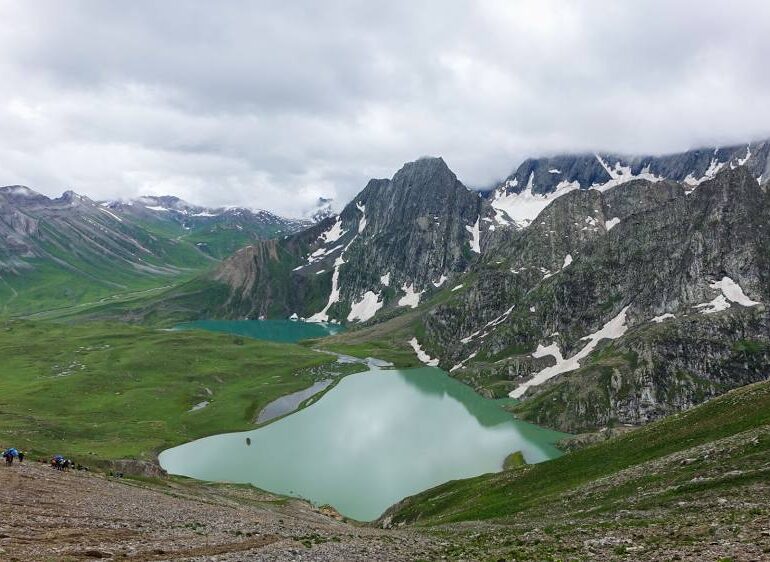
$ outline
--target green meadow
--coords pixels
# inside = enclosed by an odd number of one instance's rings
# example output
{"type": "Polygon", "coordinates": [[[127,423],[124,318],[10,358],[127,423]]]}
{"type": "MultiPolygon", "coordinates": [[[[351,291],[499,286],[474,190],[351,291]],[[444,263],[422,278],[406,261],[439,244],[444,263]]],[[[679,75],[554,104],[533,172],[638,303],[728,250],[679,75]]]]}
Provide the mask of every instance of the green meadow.
{"type": "Polygon", "coordinates": [[[278,397],[311,386],[336,359],[298,345],[259,341],[231,335],[193,331],[169,331],[109,323],[62,324],[19,320],[0,320],[0,445],[28,449],[32,455],[64,454],[86,464],[121,458],[152,459],[159,450],[206,435],[253,428],[253,419],[263,406],[278,397]],[[208,406],[191,412],[192,406],[208,400],[208,406]]]}

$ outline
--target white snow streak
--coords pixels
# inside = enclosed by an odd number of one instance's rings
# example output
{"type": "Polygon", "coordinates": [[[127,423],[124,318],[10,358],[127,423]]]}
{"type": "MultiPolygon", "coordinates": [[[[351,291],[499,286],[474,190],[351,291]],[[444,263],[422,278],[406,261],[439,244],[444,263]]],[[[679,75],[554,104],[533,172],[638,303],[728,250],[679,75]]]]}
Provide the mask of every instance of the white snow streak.
{"type": "Polygon", "coordinates": [[[480,241],[479,216],[475,223],[472,227],[468,226],[465,226],[465,229],[470,233],[471,237],[469,243],[472,251],[481,254],[480,241]]]}
{"type": "Polygon", "coordinates": [[[459,363],[453,366],[450,370],[450,372],[452,372],[461,368],[465,365],[465,363],[474,358],[478,353],[479,352],[472,352],[467,358],[463,360],[459,363]]]}
{"type": "Polygon", "coordinates": [[[651,319],[652,322],[660,323],[668,319],[672,319],[675,318],[675,315],[670,313],[664,313],[663,315],[657,316],[651,319]]]}
{"type": "Polygon", "coordinates": [[[509,396],[513,398],[521,398],[529,388],[539,385],[556,376],[579,368],[581,360],[587,357],[595,348],[602,339],[616,339],[620,337],[627,331],[626,320],[627,306],[617,316],[609,321],[599,331],[580,339],[589,341],[580,351],[568,359],[564,359],[556,342],[548,346],[539,345],[537,349],[531,356],[539,358],[551,355],[556,359],[556,364],[540,371],[531,379],[510,392],[509,396]]]}
{"type": "Polygon", "coordinates": [[[612,169],[597,153],[596,157],[598,161],[604,168],[611,179],[603,184],[591,186],[595,189],[605,191],[611,188],[635,179],[642,179],[654,182],[662,181],[663,179],[649,171],[649,164],[637,174],[633,174],[630,166],[622,166],[620,162],[616,162],[612,169]]]}
{"type": "Polygon", "coordinates": [[[334,269],[332,276],[332,289],[327,303],[324,309],[308,318],[307,321],[312,322],[327,322],[329,319],[327,312],[331,306],[340,300],[339,277],[341,264],[342,266],[345,262],[341,256],[335,260],[334,269]]]}
{"type": "Polygon", "coordinates": [[[437,288],[442,286],[447,279],[447,277],[446,275],[442,275],[438,281],[434,282],[433,283],[434,287],[436,287],[437,288]]]}
{"type": "Polygon", "coordinates": [[[458,284],[460,285],[457,285],[451,289],[451,292],[454,292],[462,288],[463,288],[464,285],[462,284],[458,284]]]}
{"type": "Polygon", "coordinates": [[[122,219],[113,213],[106,209],[102,207],[98,207],[100,210],[106,213],[115,219],[120,222],[123,222],[123,219],[122,219]]]}
{"type": "Polygon", "coordinates": [[[501,315],[490,321],[481,328],[470,335],[460,340],[465,345],[480,334],[482,339],[489,333],[489,329],[494,328],[505,320],[510,314],[514,308],[515,305],[513,305],[501,315]]]}
{"type": "MultiPolygon", "coordinates": [[[[719,162],[717,158],[712,158],[712,159],[708,168],[705,172],[703,176],[698,179],[696,179],[691,172],[684,180],[682,183],[695,187],[708,180],[713,179],[716,175],[724,166],[727,162],[719,162]]],[[[688,194],[692,192],[691,189],[688,194]]]]}
{"type": "Polygon", "coordinates": [[[362,217],[359,221],[358,228],[358,233],[362,232],[366,226],[367,222],[365,211],[365,205],[364,205],[356,201],[356,208],[362,213],[362,217]]]}
{"type": "Polygon", "coordinates": [[[607,231],[611,230],[612,228],[621,222],[620,218],[616,217],[605,221],[605,227],[607,231]]]}
{"type": "Polygon", "coordinates": [[[567,254],[567,255],[564,260],[564,262],[562,268],[563,269],[569,266],[573,261],[571,254],[567,254]]]}
{"type": "Polygon", "coordinates": [[[701,308],[703,314],[711,314],[725,310],[730,308],[730,304],[722,293],[709,302],[696,305],[695,304],[695,308],[701,308]]]}
{"type": "Polygon", "coordinates": [[[416,337],[413,337],[409,342],[416,354],[418,359],[422,362],[429,366],[436,367],[439,363],[439,358],[432,358],[424,351],[422,349],[416,337]]]}

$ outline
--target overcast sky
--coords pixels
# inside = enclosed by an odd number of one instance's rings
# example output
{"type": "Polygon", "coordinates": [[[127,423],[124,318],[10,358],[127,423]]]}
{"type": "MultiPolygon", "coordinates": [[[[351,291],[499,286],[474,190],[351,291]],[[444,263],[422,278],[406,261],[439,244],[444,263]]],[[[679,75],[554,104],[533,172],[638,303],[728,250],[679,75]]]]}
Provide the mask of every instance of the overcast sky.
{"type": "Polygon", "coordinates": [[[25,184],[52,196],[70,188],[95,198],[127,198],[145,194],[172,194],[203,205],[247,205],[297,216],[321,195],[345,203],[372,177],[390,177],[404,162],[425,155],[441,155],[466,185],[481,188],[507,175],[523,158],[556,152],[604,149],[620,152],[664,153],[709,144],[726,144],[770,136],[770,1],[477,0],[299,1],[152,1],[0,0],[0,184],[25,184]]]}

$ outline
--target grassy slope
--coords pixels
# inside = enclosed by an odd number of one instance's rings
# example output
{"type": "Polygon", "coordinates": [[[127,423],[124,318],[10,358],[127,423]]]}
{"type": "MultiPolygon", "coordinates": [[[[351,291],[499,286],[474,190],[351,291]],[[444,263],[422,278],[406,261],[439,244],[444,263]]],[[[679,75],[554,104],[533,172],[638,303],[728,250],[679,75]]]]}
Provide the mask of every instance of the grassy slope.
{"type": "Polygon", "coordinates": [[[210,434],[252,428],[251,419],[268,401],[306,387],[314,381],[313,367],[334,361],[333,357],[290,344],[276,344],[227,335],[201,332],[169,332],[111,324],[88,323],[69,325],[8,320],[0,325],[0,444],[26,448],[35,453],[47,454],[59,451],[88,462],[125,457],[148,458],[165,447],[210,434]],[[211,405],[196,412],[187,412],[194,404],[210,399],[211,405]]]}
{"type": "MultiPolygon", "coordinates": [[[[734,466],[748,471],[753,461],[765,459],[770,450],[770,436],[767,427],[770,422],[770,381],[737,389],[686,412],[669,417],[617,438],[566,455],[558,459],[516,471],[489,475],[448,483],[407,499],[393,510],[394,521],[409,521],[430,524],[483,519],[514,520],[518,514],[534,510],[564,511],[564,496],[606,478],[675,453],[685,451],[758,428],[765,428],[763,439],[758,439],[753,448],[741,449],[731,461],[734,466]]],[[[655,484],[665,488],[670,500],[676,496],[669,488],[675,484],[683,484],[682,494],[712,483],[691,484],[700,466],[694,463],[676,467],[667,473],[644,472],[630,482],[609,488],[586,504],[585,508],[590,511],[609,509],[633,495],[641,487],[655,484]]],[[[725,456],[722,466],[723,472],[729,471],[725,456]]]]}

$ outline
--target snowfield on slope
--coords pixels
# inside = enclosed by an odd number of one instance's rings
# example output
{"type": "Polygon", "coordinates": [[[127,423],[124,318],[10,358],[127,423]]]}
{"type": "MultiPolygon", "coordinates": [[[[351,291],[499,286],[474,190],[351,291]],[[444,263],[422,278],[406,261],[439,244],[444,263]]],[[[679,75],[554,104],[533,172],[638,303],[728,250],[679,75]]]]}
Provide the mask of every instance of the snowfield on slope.
{"type": "Polygon", "coordinates": [[[609,321],[598,331],[580,339],[589,341],[578,353],[567,359],[563,357],[557,343],[553,343],[548,346],[539,345],[536,351],[532,353],[532,357],[539,358],[553,356],[557,363],[540,371],[528,381],[520,385],[508,394],[512,398],[519,398],[524,395],[529,388],[539,385],[558,375],[578,369],[580,365],[580,361],[588,356],[596,347],[602,339],[617,339],[627,332],[626,320],[627,306],[618,315],[609,321]]]}

